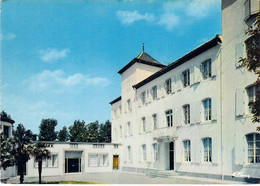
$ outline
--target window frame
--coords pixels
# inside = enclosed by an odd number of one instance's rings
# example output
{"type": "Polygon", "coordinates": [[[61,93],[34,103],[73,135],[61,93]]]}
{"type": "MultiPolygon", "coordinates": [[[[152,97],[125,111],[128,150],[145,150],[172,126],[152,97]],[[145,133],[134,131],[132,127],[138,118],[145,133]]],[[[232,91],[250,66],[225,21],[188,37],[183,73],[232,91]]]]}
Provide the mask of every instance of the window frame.
{"type": "Polygon", "coordinates": [[[143,105],[146,103],[146,94],[145,96],[146,92],[144,91],[140,94],[140,98],[143,105]]]}
{"type": "Polygon", "coordinates": [[[154,130],[158,128],[158,123],[157,114],[156,113],[152,115],[153,127],[154,130]]]}
{"type": "Polygon", "coordinates": [[[171,83],[171,78],[167,78],[169,79],[165,80],[165,88],[166,94],[170,94],[172,91],[172,86],[171,85],[172,81],[171,83]]]}
{"type": "Polygon", "coordinates": [[[203,121],[211,121],[212,119],[212,100],[211,98],[207,98],[203,100],[202,99],[203,111],[203,121]]]}
{"type": "Polygon", "coordinates": [[[211,59],[209,59],[205,60],[205,61],[201,63],[202,72],[202,76],[204,80],[212,77],[212,64],[211,59]]]}
{"type": "Polygon", "coordinates": [[[127,102],[127,107],[128,111],[132,111],[131,99],[128,99],[127,102]]]}
{"type": "Polygon", "coordinates": [[[172,109],[168,109],[170,110],[165,111],[166,120],[167,124],[167,127],[173,127],[174,126],[173,123],[173,113],[172,109]]]}
{"type": "Polygon", "coordinates": [[[142,133],[145,133],[146,131],[146,118],[144,117],[141,118],[142,124],[141,128],[142,126],[142,133]]]}
{"type": "Polygon", "coordinates": [[[190,86],[190,70],[188,69],[182,72],[183,80],[183,86],[184,88],[190,86]]]}
{"type": "Polygon", "coordinates": [[[184,161],[187,162],[191,162],[191,145],[190,140],[184,140],[183,142],[184,156],[184,161]]]}
{"type": "Polygon", "coordinates": [[[212,138],[208,137],[202,139],[203,149],[203,162],[213,163],[212,162],[212,138]]]}
{"type": "Polygon", "coordinates": [[[184,124],[190,124],[190,105],[188,104],[184,105],[183,106],[183,110],[184,120],[184,124]]]}
{"type": "Polygon", "coordinates": [[[260,163],[260,134],[256,133],[250,133],[252,134],[248,134],[246,135],[247,147],[247,162],[251,164],[260,163]],[[249,142],[249,137],[252,136],[252,140],[250,141],[249,142]],[[253,152],[251,154],[253,155],[250,155],[249,151],[253,152]],[[249,147],[249,143],[253,144],[249,147]],[[249,160],[249,158],[252,158],[252,161],[249,160]]]}
{"type": "Polygon", "coordinates": [[[144,163],[147,159],[147,150],[146,152],[147,148],[146,150],[146,144],[142,144],[142,161],[144,161],[144,163]]]}
{"type": "Polygon", "coordinates": [[[153,100],[156,100],[157,98],[157,86],[153,86],[152,89],[152,96],[153,100]]]}

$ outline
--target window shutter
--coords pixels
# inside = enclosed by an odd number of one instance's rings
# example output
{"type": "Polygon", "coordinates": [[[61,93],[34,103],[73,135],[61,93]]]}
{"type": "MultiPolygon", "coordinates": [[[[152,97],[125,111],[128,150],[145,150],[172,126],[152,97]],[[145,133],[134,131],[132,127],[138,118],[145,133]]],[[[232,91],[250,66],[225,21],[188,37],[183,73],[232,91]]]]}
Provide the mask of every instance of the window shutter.
{"type": "Polygon", "coordinates": [[[193,66],[189,69],[190,71],[190,85],[193,85],[195,83],[194,78],[194,66],[193,66]]]}
{"type": "Polygon", "coordinates": [[[246,91],[242,88],[238,88],[236,89],[235,102],[235,108],[236,116],[242,116],[244,114],[245,110],[245,106],[244,93],[246,91]]]}
{"type": "Polygon", "coordinates": [[[182,87],[181,74],[177,74],[179,75],[176,75],[176,91],[180,91],[182,87]]]}
{"type": "Polygon", "coordinates": [[[175,92],[175,84],[176,86],[175,80],[175,76],[172,76],[171,80],[171,84],[172,92],[175,92]]]}
{"type": "Polygon", "coordinates": [[[211,75],[212,77],[217,75],[217,60],[216,59],[213,61],[211,61],[211,75]]]}
{"type": "Polygon", "coordinates": [[[244,155],[243,147],[245,146],[241,145],[241,141],[243,141],[243,137],[242,139],[241,136],[235,134],[234,139],[235,143],[234,145],[235,153],[234,151],[235,155],[234,153],[235,163],[237,165],[243,165],[243,153],[244,155]]]}
{"type": "Polygon", "coordinates": [[[177,124],[176,126],[181,126],[183,123],[183,111],[182,107],[178,107],[177,110],[177,119],[176,117],[177,121],[176,120],[177,124]]]}
{"type": "Polygon", "coordinates": [[[219,138],[215,137],[211,139],[212,143],[212,163],[218,163],[218,148],[219,150],[218,145],[218,139],[219,138]]]}
{"type": "Polygon", "coordinates": [[[242,42],[238,43],[237,43],[235,47],[235,66],[238,67],[242,66],[242,65],[239,61],[241,56],[243,58],[245,55],[244,43],[242,42]]]}
{"type": "Polygon", "coordinates": [[[211,103],[212,115],[212,120],[217,120],[217,99],[218,98],[214,97],[211,99],[211,103]]]}
{"type": "Polygon", "coordinates": [[[195,69],[195,80],[196,82],[200,82],[202,79],[202,75],[203,69],[202,68],[202,64],[201,64],[196,68],[195,69]]]}
{"type": "Polygon", "coordinates": [[[202,118],[202,113],[203,115],[202,110],[203,112],[202,106],[202,102],[201,101],[197,103],[196,116],[196,122],[199,123],[201,122],[202,118]]]}
{"type": "Polygon", "coordinates": [[[191,124],[195,124],[196,122],[196,109],[199,109],[197,108],[196,107],[195,103],[194,101],[191,105],[190,103],[190,122],[191,124]]]}
{"type": "Polygon", "coordinates": [[[166,82],[165,81],[161,83],[161,97],[162,97],[166,95],[166,82]]]}

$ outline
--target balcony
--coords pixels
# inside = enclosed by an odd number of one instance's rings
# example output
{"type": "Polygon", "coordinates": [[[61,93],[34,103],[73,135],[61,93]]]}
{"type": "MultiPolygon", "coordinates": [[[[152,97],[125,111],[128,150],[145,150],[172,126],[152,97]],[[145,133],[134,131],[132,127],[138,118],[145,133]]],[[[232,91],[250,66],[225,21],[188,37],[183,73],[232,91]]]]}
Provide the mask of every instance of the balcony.
{"type": "Polygon", "coordinates": [[[159,142],[166,141],[173,141],[177,139],[176,132],[176,127],[164,127],[162,128],[154,129],[152,133],[153,133],[153,140],[155,140],[159,142]]]}

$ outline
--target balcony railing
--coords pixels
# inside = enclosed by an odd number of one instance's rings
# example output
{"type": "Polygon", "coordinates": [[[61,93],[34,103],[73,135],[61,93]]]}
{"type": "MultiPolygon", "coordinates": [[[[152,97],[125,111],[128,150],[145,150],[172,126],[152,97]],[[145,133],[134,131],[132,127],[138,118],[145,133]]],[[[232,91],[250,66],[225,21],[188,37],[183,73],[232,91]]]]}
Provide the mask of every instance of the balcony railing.
{"type": "Polygon", "coordinates": [[[153,139],[159,141],[170,141],[175,140],[177,139],[176,132],[176,127],[162,127],[164,128],[160,128],[153,130],[153,139]]]}

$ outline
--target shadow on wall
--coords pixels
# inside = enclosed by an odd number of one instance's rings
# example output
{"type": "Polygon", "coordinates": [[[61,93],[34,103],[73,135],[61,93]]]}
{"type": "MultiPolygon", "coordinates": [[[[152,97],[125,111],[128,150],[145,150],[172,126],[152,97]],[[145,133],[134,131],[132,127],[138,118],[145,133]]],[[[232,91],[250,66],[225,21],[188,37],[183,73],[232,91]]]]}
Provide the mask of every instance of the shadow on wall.
{"type": "Polygon", "coordinates": [[[222,1],[222,11],[229,6],[233,4],[233,3],[237,1],[238,0],[225,0],[227,1],[223,0],[222,1]]]}

